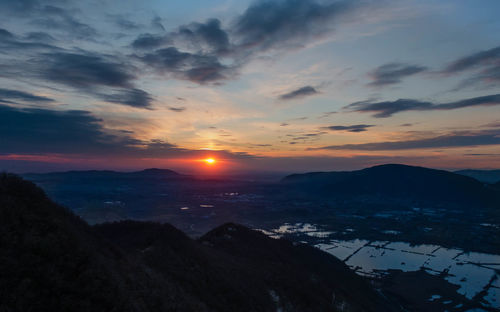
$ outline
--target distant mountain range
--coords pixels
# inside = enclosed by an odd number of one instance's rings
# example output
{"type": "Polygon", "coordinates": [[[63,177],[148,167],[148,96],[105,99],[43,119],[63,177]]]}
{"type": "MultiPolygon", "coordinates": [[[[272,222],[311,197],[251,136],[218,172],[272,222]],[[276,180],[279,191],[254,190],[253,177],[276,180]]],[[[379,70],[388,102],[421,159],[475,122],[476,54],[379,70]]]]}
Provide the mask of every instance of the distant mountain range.
{"type": "MultiPolygon", "coordinates": [[[[191,178],[193,176],[181,174],[173,170],[167,169],[150,168],[144,170],[129,172],[123,172],[108,170],[93,170],[71,171],[40,173],[27,173],[21,175],[28,178],[55,178],[59,179],[68,178],[122,178],[191,178]]],[[[361,172],[381,172],[385,170],[392,178],[399,168],[418,168],[432,170],[427,168],[410,166],[397,164],[387,164],[354,171],[320,172],[314,172],[302,174],[292,174],[282,179],[283,182],[289,182],[298,179],[309,179],[314,176],[316,180],[318,177],[324,178],[328,175],[328,180],[337,179],[341,180],[349,176],[360,175],[361,172]]],[[[493,184],[500,181],[500,169],[496,170],[487,170],[466,169],[452,172],[454,173],[473,178],[479,181],[493,184]]],[[[449,172],[442,170],[434,170],[435,172],[449,172]]],[[[407,171],[402,174],[411,172],[407,171]]]]}
{"type": "Polygon", "coordinates": [[[138,178],[166,178],[170,179],[175,178],[187,178],[190,176],[180,174],[172,170],[164,169],[151,168],[145,170],[130,172],[122,172],[107,170],[96,170],[74,171],[55,172],[45,173],[28,173],[21,175],[24,177],[30,179],[62,179],[66,178],[79,179],[95,179],[138,178]]]}
{"type": "MultiPolygon", "coordinates": [[[[403,198],[407,200],[423,200],[435,202],[451,202],[467,204],[478,204],[491,205],[500,202],[500,195],[496,186],[484,184],[486,177],[491,181],[495,181],[494,176],[499,170],[486,171],[474,170],[466,170],[455,172],[398,164],[387,164],[354,171],[326,172],[315,172],[300,174],[294,174],[284,177],[279,184],[267,183],[272,191],[286,196],[316,198],[354,198],[362,196],[385,198],[403,198]]],[[[68,182],[81,182],[94,183],[98,181],[104,185],[110,181],[114,183],[118,181],[130,181],[138,185],[154,185],[158,179],[164,182],[170,183],[170,188],[175,189],[180,181],[187,182],[200,181],[194,176],[180,174],[172,170],[152,168],[134,172],[98,171],[74,171],[37,174],[24,174],[23,177],[40,185],[52,181],[57,181],[56,189],[68,182]]]]}
{"type": "Polygon", "coordinates": [[[290,175],[282,179],[282,183],[293,189],[294,193],[308,196],[312,195],[325,197],[344,196],[359,196],[363,195],[380,196],[385,198],[396,197],[411,199],[476,203],[490,203],[498,198],[498,194],[493,189],[473,178],[448,171],[396,164],[387,164],[355,171],[337,172],[316,172],[290,175]]]}
{"type": "MultiPolygon", "coordinates": [[[[260,233],[236,224],[224,224],[197,240],[190,239],[183,233],[168,224],[128,221],[91,227],[65,208],[52,202],[39,187],[14,175],[0,174],[0,311],[281,311],[396,311],[399,306],[377,292],[363,279],[351,271],[338,259],[317,249],[283,240],[274,240],[260,233]]],[[[140,174],[163,174],[163,171],[149,170],[140,174]]]]}
{"type": "Polygon", "coordinates": [[[500,169],[498,170],[485,170],[465,169],[467,170],[463,170],[455,171],[455,173],[471,177],[476,179],[482,182],[491,183],[495,183],[500,182],[500,169]]]}

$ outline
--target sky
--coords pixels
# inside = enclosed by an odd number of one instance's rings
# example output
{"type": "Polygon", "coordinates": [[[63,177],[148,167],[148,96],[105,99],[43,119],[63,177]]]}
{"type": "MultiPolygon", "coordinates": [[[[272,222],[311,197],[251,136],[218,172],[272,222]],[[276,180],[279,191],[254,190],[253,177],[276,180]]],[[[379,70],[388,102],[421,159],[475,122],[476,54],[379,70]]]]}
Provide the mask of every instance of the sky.
{"type": "Polygon", "coordinates": [[[176,169],[182,172],[302,172],[324,170],[351,170],[387,163],[400,163],[446,169],[473,168],[500,168],[500,35],[500,1],[394,0],[277,0],[273,1],[219,0],[203,1],[113,0],[0,0],[0,170],[19,172],[42,172],[76,169],[134,170],[153,167],[176,169]],[[214,165],[200,161],[209,157],[216,159],[214,165]]]}

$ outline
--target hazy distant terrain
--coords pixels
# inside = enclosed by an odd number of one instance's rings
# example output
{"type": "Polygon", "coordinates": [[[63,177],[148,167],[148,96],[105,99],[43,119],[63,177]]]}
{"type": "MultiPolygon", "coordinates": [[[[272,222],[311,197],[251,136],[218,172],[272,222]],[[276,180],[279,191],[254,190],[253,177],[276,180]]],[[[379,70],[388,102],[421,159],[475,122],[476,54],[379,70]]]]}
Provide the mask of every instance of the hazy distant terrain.
{"type": "Polygon", "coordinates": [[[495,183],[500,182],[500,170],[480,170],[469,169],[465,170],[461,170],[457,171],[454,172],[460,174],[474,178],[482,182],[491,183],[495,183]]]}

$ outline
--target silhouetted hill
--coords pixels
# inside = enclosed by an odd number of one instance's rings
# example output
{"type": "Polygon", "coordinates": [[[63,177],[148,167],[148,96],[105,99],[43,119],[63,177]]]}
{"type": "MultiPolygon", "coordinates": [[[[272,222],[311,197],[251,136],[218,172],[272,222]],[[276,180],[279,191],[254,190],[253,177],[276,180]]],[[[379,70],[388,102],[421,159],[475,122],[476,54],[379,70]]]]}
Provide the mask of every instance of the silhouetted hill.
{"type": "Polygon", "coordinates": [[[168,176],[181,176],[180,174],[172,170],[168,169],[148,168],[150,169],[146,169],[139,171],[127,173],[124,173],[130,175],[147,176],[157,176],[161,177],[168,176]]]}
{"type": "Polygon", "coordinates": [[[35,180],[52,179],[95,179],[93,180],[102,179],[122,179],[131,178],[135,179],[140,178],[150,179],[154,178],[171,179],[186,178],[190,176],[180,174],[172,170],[164,169],[151,168],[145,170],[130,172],[122,172],[107,170],[93,170],[73,171],[42,173],[29,173],[21,175],[25,178],[35,180]]]}
{"type": "Polygon", "coordinates": [[[500,170],[481,170],[465,169],[467,170],[463,170],[455,171],[455,173],[463,175],[474,178],[482,182],[489,183],[493,183],[500,182],[500,170]]]}
{"type": "Polygon", "coordinates": [[[495,188],[500,190],[500,181],[492,185],[494,188],[495,186],[495,188]]]}
{"type": "Polygon", "coordinates": [[[391,311],[387,304],[363,279],[352,272],[339,260],[314,248],[303,245],[295,246],[290,241],[270,239],[263,234],[235,224],[226,224],[208,233],[197,241],[192,240],[170,225],[127,221],[123,222],[95,226],[97,231],[131,253],[142,259],[148,266],[168,279],[172,280],[215,311],[275,311],[278,305],[283,311],[334,311],[333,307],[344,305],[351,311],[371,311],[386,306],[383,310],[391,311]]]}
{"type": "Polygon", "coordinates": [[[0,174],[0,181],[0,277],[0,311],[131,311],[180,310],[191,311],[204,306],[195,300],[188,300],[189,296],[175,285],[147,271],[143,264],[132,259],[119,249],[103,240],[95,234],[91,227],[67,210],[49,200],[42,191],[33,184],[12,175],[0,174]]]}
{"type": "Polygon", "coordinates": [[[253,279],[258,287],[271,291],[275,294],[275,298],[286,311],[286,306],[293,306],[298,311],[312,311],[327,310],[333,300],[338,309],[343,306],[350,309],[369,311],[380,305],[385,305],[385,311],[394,311],[393,307],[387,305],[360,276],[353,274],[343,262],[313,247],[303,244],[293,243],[287,240],[271,240],[265,235],[237,224],[228,223],[213,230],[201,237],[200,241],[225,254],[229,254],[239,263],[255,269],[251,272],[240,272],[249,275],[246,279],[253,279]]]}
{"type": "Polygon", "coordinates": [[[227,224],[208,233],[199,240],[193,240],[177,229],[167,224],[127,221],[91,227],[64,208],[54,203],[35,185],[12,175],[1,174],[0,182],[0,311],[262,311],[335,311],[342,307],[347,311],[392,311],[390,303],[370,287],[367,282],[352,272],[336,258],[313,248],[300,245],[296,246],[287,241],[271,239],[262,234],[234,224],[227,224]]]}
{"type": "Polygon", "coordinates": [[[294,192],[305,194],[315,194],[319,196],[351,196],[370,195],[386,197],[397,197],[411,199],[476,203],[489,203],[495,196],[491,190],[475,179],[451,172],[426,168],[395,164],[387,164],[350,172],[320,172],[301,174],[296,174],[285,177],[282,182],[292,188],[294,192]]]}

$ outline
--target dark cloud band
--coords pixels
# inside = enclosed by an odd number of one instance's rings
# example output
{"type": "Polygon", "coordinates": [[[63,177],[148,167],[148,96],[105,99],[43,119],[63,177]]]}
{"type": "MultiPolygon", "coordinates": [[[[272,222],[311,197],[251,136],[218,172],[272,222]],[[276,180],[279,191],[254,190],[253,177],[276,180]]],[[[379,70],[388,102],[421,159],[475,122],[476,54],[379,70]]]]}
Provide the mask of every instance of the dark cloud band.
{"type": "Polygon", "coordinates": [[[407,111],[419,111],[442,110],[453,110],[467,107],[500,105],[500,94],[477,97],[441,104],[435,104],[431,102],[422,101],[410,99],[399,99],[395,101],[386,101],[378,102],[366,101],[353,103],[344,107],[347,110],[357,112],[365,112],[374,113],[373,116],[377,118],[385,118],[397,113],[407,111]]]}
{"type": "Polygon", "coordinates": [[[334,131],[339,131],[358,132],[363,132],[368,130],[368,128],[373,127],[374,127],[374,125],[360,124],[356,125],[342,126],[333,126],[323,127],[323,129],[334,131]]]}
{"type": "Polygon", "coordinates": [[[381,66],[375,69],[370,75],[373,80],[369,85],[378,87],[400,83],[402,79],[422,72],[428,68],[422,66],[416,65],[405,64],[397,63],[390,63],[381,66]]]}
{"type": "Polygon", "coordinates": [[[102,55],[87,53],[74,53],[58,52],[56,53],[44,53],[37,61],[39,75],[46,80],[70,86],[88,94],[92,95],[111,103],[115,103],[140,108],[150,108],[153,98],[146,91],[135,88],[133,81],[137,78],[133,73],[133,68],[129,65],[122,62],[112,61],[102,55]]]}
{"type": "Polygon", "coordinates": [[[310,150],[348,150],[371,151],[407,150],[414,149],[445,148],[477,146],[496,145],[500,145],[500,133],[499,129],[494,131],[487,131],[476,133],[454,133],[430,138],[414,140],[369,143],[336,145],[313,148],[310,150]]]}
{"type": "Polygon", "coordinates": [[[467,71],[475,71],[475,73],[470,77],[464,80],[456,89],[459,89],[479,84],[480,83],[487,86],[498,86],[500,82],[500,46],[491,49],[475,53],[456,60],[447,66],[442,72],[446,74],[455,74],[467,71]]]}
{"type": "Polygon", "coordinates": [[[307,96],[311,96],[319,93],[314,87],[310,86],[305,86],[300,88],[284,94],[279,97],[282,100],[289,100],[306,97],[307,96]]]}
{"type": "Polygon", "coordinates": [[[131,80],[135,79],[134,75],[125,69],[128,67],[125,64],[106,60],[103,56],[89,53],[83,54],[59,52],[60,53],[47,53],[42,55],[38,61],[42,69],[41,74],[45,79],[79,88],[85,88],[100,85],[115,87],[131,87],[131,80]]]}
{"type": "Polygon", "coordinates": [[[0,88],[0,102],[10,102],[10,100],[18,100],[26,102],[51,102],[55,101],[53,99],[42,96],[38,96],[31,93],[15,90],[8,89],[4,89],[0,88]],[[7,99],[9,100],[4,100],[7,99]]]}

